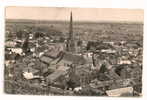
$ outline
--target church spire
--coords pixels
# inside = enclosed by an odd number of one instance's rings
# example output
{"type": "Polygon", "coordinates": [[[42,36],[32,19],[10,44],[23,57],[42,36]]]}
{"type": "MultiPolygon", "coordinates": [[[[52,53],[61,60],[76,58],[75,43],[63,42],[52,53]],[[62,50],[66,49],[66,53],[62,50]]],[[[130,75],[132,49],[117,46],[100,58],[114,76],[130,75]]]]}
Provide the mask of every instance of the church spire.
{"type": "Polygon", "coordinates": [[[70,13],[70,17],[69,30],[69,35],[67,43],[67,51],[71,52],[75,52],[75,45],[74,41],[73,28],[73,23],[72,12],[70,13]]]}
{"type": "Polygon", "coordinates": [[[73,22],[72,15],[72,11],[70,14],[70,19],[69,32],[69,39],[71,39],[72,41],[73,37],[73,22]]]}

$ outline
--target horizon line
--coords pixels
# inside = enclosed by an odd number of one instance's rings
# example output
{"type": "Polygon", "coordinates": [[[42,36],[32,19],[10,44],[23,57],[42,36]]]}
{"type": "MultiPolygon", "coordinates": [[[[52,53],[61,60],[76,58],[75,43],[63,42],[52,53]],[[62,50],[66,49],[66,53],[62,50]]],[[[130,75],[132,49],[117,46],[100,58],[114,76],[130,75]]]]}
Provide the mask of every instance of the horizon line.
{"type": "MultiPolygon", "coordinates": [[[[106,23],[140,23],[144,24],[144,20],[143,22],[141,21],[121,21],[123,20],[119,21],[108,20],[96,21],[84,20],[80,21],[78,20],[74,20],[73,23],[76,22],[85,22],[98,23],[103,23],[101,22],[106,23]]],[[[54,20],[40,19],[21,19],[9,18],[5,18],[5,21],[12,20],[24,20],[37,21],[43,21],[52,22],[50,21],[54,22],[52,21],[63,22],[70,22],[67,20],[54,20]]]]}

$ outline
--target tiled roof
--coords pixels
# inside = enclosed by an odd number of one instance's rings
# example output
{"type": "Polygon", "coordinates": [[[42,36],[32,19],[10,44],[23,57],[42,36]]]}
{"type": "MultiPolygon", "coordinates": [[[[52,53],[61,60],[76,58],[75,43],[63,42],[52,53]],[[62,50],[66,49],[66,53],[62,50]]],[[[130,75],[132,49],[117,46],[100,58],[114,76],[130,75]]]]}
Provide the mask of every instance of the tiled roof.
{"type": "Polygon", "coordinates": [[[53,59],[49,57],[45,56],[42,56],[40,59],[41,61],[48,64],[52,61],[53,61],[53,59]]]}
{"type": "Polygon", "coordinates": [[[65,53],[63,56],[62,60],[69,61],[73,63],[74,64],[85,64],[86,62],[86,61],[82,56],[71,54],[73,53],[65,53]]]}

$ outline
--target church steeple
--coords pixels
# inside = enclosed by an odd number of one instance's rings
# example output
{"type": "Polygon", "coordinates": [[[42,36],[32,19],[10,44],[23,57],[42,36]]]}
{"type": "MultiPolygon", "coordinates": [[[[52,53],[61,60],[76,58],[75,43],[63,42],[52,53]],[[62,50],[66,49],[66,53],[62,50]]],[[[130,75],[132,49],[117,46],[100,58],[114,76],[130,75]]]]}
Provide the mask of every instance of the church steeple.
{"type": "Polygon", "coordinates": [[[67,51],[71,52],[75,52],[75,45],[74,40],[73,27],[73,23],[72,12],[70,13],[70,17],[69,30],[69,35],[67,43],[67,51]]]}
{"type": "Polygon", "coordinates": [[[70,19],[69,32],[69,39],[73,39],[73,22],[72,15],[72,11],[70,14],[70,19]]]}

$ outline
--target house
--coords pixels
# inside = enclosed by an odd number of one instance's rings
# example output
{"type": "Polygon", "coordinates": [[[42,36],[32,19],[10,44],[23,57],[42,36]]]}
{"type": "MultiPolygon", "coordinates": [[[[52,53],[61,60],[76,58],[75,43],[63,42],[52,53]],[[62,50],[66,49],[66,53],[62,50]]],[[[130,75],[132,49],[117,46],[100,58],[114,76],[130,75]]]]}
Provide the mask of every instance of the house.
{"type": "Polygon", "coordinates": [[[40,78],[40,76],[38,75],[34,75],[36,74],[40,71],[35,69],[32,68],[32,67],[28,67],[23,69],[23,73],[22,73],[25,79],[30,80],[31,79],[40,78]]]}
{"type": "Polygon", "coordinates": [[[79,78],[81,80],[79,80],[81,84],[89,84],[91,79],[91,66],[87,65],[89,64],[85,64],[83,65],[77,66],[76,69],[76,74],[79,78]]]}
{"type": "Polygon", "coordinates": [[[94,63],[93,60],[94,59],[93,54],[92,52],[87,52],[83,54],[84,59],[85,59],[88,64],[93,64],[94,63]]]}
{"type": "Polygon", "coordinates": [[[13,52],[14,53],[21,55],[23,54],[23,52],[22,48],[6,48],[9,50],[13,52]]]}
{"type": "Polygon", "coordinates": [[[81,65],[86,63],[86,61],[83,56],[78,55],[67,52],[64,52],[64,53],[61,60],[69,62],[72,62],[74,64],[81,65]]]}
{"type": "Polygon", "coordinates": [[[67,72],[64,70],[56,70],[56,71],[46,77],[47,82],[50,83],[54,82],[55,81],[60,77],[65,75],[67,72]]]}
{"type": "Polygon", "coordinates": [[[48,64],[50,64],[53,60],[53,59],[47,56],[42,56],[41,58],[40,56],[40,60],[45,63],[48,64]]]}
{"type": "Polygon", "coordinates": [[[131,87],[126,87],[124,88],[115,89],[111,90],[107,90],[106,93],[108,96],[118,97],[121,96],[133,96],[133,88],[131,87]]]}
{"type": "Polygon", "coordinates": [[[58,54],[61,52],[57,50],[52,50],[54,49],[47,51],[44,53],[44,55],[54,59],[58,57],[58,54]]]}
{"type": "Polygon", "coordinates": [[[13,47],[11,48],[16,47],[16,45],[17,43],[13,41],[6,41],[5,46],[8,47],[13,47]]]}
{"type": "Polygon", "coordinates": [[[121,60],[117,63],[120,64],[131,64],[131,61],[129,60],[121,60]]]}
{"type": "Polygon", "coordinates": [[[113,80],[121,79],[121,77],[112,69],[108,71],[108,77],[113,80]]]}
{"type": "Polygon", "coordinates": [[[15,60],[5,60],[5,63],[6,67],[9,66],[15,62],[15,60]]]}
{"type": "Polygon", "coordinates": [[[111,49],[102,49],[101,52],[108,53],[116,53],[116,51],[111,49]]]}

